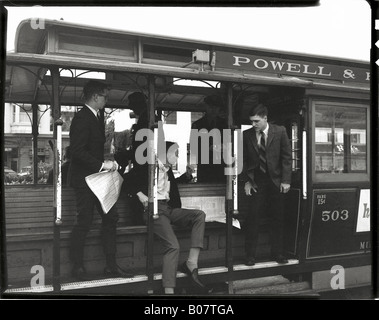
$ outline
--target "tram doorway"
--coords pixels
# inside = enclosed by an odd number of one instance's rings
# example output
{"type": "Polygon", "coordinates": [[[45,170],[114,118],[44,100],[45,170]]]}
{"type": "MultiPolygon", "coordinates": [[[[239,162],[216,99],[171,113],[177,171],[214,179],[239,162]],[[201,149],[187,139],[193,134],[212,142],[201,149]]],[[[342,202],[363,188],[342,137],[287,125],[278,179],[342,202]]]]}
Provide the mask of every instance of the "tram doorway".
{"type": "MultiPolygon", "coordinates": [[[[237,106],[236,118],[243,131],[252,125],[248,122],[248,111],[255,105],[262,103],[268,107],[268,122],[273,124],[280,125],[285,127],[291,144],[292,162],[292,176],[291,189],[286,195],[285,205],[284,238],[284,242],[286,255],[290,258],[298,258],[298,249],[299,225],[301,214],[302,184],[302,147],[302,132],[304,125],[304,89],[300,88],[286,87],[268,86],[259,92],[251,93],[244,93],[242,100],[237,106]]],[[[270,260],[271,252],[270,229],[270,223],[268,217],[262,217],[260,223],[260,231],[257,252],[257,257],[258,261],[266,261],[270,260]]],[[[241,196],[240,201],[241,214],[242,218],[248,210],[252,210],[246,203],[245,197],[241,196]]],[[[241,220],[243,226],[243,218],[241,220]]]]}

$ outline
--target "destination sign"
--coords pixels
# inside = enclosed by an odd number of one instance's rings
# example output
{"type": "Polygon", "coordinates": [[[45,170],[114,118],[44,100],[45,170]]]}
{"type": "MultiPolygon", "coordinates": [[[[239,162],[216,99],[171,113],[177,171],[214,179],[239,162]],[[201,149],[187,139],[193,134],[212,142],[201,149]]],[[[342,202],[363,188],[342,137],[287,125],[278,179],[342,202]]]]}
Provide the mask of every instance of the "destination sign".
{"type": "Polygon", "coordinates": [[[369,83],[370,79],[369,65],[366,70],[365,68],[354,67],[350,66],[326,64],[321,63],[287,59],[283,59],[279,57],[268,57],[256,55],[232,53],[228,52],[218,51],[216,54],[216,69],[221,68],[232,69],[247,73],[252,71],[257,72],[273,73],[277,74],[302,77],[316,78],[332,80],[337,80],[345,82],[356,82],[369,83]]]}

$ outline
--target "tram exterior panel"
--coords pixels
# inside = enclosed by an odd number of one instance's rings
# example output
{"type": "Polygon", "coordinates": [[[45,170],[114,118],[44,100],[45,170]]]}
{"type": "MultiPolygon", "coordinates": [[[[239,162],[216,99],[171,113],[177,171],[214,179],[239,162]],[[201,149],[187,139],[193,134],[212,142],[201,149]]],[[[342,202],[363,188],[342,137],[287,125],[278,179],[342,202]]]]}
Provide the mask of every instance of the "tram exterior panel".
{"type": "MultiPolygon", "coordinates": [[[[233,219],[226,218],[224,222],[207,221],[204,251],[201,255],[201,264],[213,268],[227,268],[233,275],[223,270],[224,280],[229,280],[278,274],[313,275],[315,283],[322,283],[319,277],[329,278],[332,266],[339,265],[354,272],[354,277],[362,271],[362,283],[367,283],[367,272],[371,267],[370,206],[371,176],[370,80],[369,63],[323,57],[214,44],[77,25],[58,21],[45,21],[46,30],[33,30],[28,19],[20,24],[17,35],[16,52],[7,54],[5,94],[5,103],[23,105],[30,104],[33,110],[40,104],[50,105],[53,120],[61,117],[63,106],[79,107],[81,102],[81,90],[88,77],[82,76],[96,74],[111,84],[108,115],[127,109],[126,98],[129,92],[142,90],[163,115],[174,111],[191,119],[204,111],[201,101],[207,94],[220,93],[229,104],[226,116],[231,129],[246,127],[246,112],[252,104],[263,101],[269,105],[271,119],[287,128],[293,148],[293,184],[286,203],[286,249],[295,263],[277,268],[237,268],[232,266],[243,263],[243,234],[240,228],[232,225],[233,219]],[[179,79],[202,82],[207,86],[173,85],[179,79]],[[233,252],[226,254],[229,245],[233,252]]],[[[46,273],[51,273],[53,268],[54,214],[54,193],[58,187],[44,184],[34,176],[30,185],[5,184],[3,194],[7,257],[7,282],[9,287],[17,286],[19,282],[30,281],[32,265],[46,266],[46,273]]],[[[144,274],[148,250],[154,251],[154,265],[159,267],[161,251],[157,243],[149,250],[146,226],[136,225],[126,197],[118,200],[120,219],[118,230],[118,255],[123,266],[144,274]]],[[[62,187],[62,226],[60,230],[60,276],[64,279],[69,276],[68,239],[76,214],[73,191],[70,187],[62,187]]],[[[224,204],[222,215],[228,217],[233,199],[229,192],[231,184],[222,185],[193,183],[179,186],[184,202],[191,203],[200,196],[220,199],[224,204]]],[[[97,218],[88,237],[86,255],[89,271],[100,272],[103,263],[99,240],[99,219],[97,218]]],[[[258,253],[261,258],[269,257],[270,243],[263,218],[258,253]]],[[[237,190],[239,216],[232,217],[242,223],[245,212],[249,209],[240,181],[237,190]]],[[[32,143],[30,161],[35,173],[38,168],[38,143],[32,143]]],[[[188,246],[188,235],[185,230],[177,230],[184,252],[188,246]]],[[[40,139],[37,123],[32,120],[32,141],[40,139]]],[[[5,141],[17,141],[18,133],[4,133],[5,141]]],[[[56,131],[52,130],[46,136],[54,140],[56,131]]],[[[112,155],[111,147],[107,146],[108,155],[112,155]]]]}

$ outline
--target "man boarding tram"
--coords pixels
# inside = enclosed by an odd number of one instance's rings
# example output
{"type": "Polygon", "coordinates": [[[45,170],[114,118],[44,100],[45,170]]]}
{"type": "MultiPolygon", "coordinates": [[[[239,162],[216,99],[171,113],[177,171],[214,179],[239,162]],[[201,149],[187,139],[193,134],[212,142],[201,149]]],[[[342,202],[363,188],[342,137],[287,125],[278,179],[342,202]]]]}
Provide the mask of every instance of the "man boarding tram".
{"type": "Polygon", "coordinates": [[[243,154],[244,158],[243,175],[245,193],[250,199],[250,208],[246,215],[245,228],[245,244],[246,264],[250,266],[254,265],[256,261],[256,249],[258,241],[259,224],[260,218],[266,214],[271,219],[271,254],[273,259],[279,263],[288,263],[287,259],[284,255],[283,240],[284,236],[284,195],[289,191],[291,182],[291,145],[285,128],[274,124],[268,123],[268,112],[267,107],[262,104],[259,104],[249,112],[249,119],[253,127],[243,133],[243,154]]]}

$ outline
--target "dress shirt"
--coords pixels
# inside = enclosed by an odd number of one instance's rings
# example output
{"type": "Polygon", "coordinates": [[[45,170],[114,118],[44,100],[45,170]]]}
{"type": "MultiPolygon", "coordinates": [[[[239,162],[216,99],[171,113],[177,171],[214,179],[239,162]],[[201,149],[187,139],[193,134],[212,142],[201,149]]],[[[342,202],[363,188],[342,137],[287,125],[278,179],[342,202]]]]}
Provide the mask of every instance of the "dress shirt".
{"type": "Polygon", "coordinates": [[[162,162],[158,159],[158,166],[157,170],[158,170],[157,192],[158,200],[164,200],[169,201],[170,199],[169,193],[170,189],[170,182],[168,178],[168,174],[167,173],[169,169],[169,167],[164,166],[162,162]]]}
{"type": "Polygon", "coordinates": [[[98,113],[98,110],[96,110],[87,104],[85,104],[92,112],[95,116],[97,119],[98,117],[97,118],[98,113]]]}

